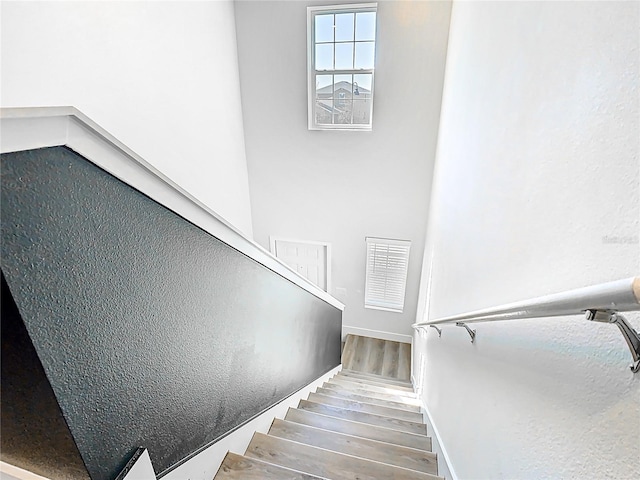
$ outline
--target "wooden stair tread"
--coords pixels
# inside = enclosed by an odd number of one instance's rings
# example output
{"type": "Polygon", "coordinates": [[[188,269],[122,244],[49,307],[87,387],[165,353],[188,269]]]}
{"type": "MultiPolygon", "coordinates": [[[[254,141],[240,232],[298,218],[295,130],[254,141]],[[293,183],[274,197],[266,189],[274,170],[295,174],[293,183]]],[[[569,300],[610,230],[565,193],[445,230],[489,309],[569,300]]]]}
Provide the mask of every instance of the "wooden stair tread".
{"type": "Polygon", "coordinates": [[[340,391],[344,391],[354,393],[360,395],[383,400],[389,400],[415,406],[420,406],[420,402],[418,399],[409,397],[404,395],[399,395],[388,393],[371,391],[357,385],[349,384],[344,384],[324,382],[322,388],[340,391]]]}
{"type": "Polygon", "coordinates": [[[427,435],[426,428],[424,424],[368,413],[351,410],[334,406],[321,404],[305,400],[300,400],[298,408],[344,419],[366,423],[383,427],[400,431],[422,435],[427,435]]]}
{"type": "Polygon", "coordinates": [[[354,436],[376,440],[401,446],[406,446],[415,449],[426,451],[431,451],[432,447],[431,438],[426,436],[389,429],[382,427],[334,417],[311,411],[289,408],[285,418],[285,420],[354,436]]]}
{"type": "Polygon", "coordinates": [[[380,391],[384,393],[389,393],[403,395],[413,397],[415,398],[415,393],[412,388],[373,382],[352,377],[337,374],[328,380],[331,381],[336,381],[340,383],[344,382],[375,391],[380,391]]]}
{"type": "Polygon", "coordinates": [[[421,412],[420,406],[407,404],[403,402],[398,402],[390,400],[381,399],[374,397],[362,395],[345,390],[335,389],[330,389],[318,387],[316,393],[333,396],[339,398],[340,398],[383,406],[404,410],[417,413],[421,412]]]}
{"type": "Polygon", "coordinates": [[[376,393],[381,393],[415,399],[416,395],[414,392],[406,390],[400,390],[396,388],[386,387],[379,385],[375,385],[354,381],[351,379],[347,379],[344,377],[333,376],[327,383],[333,383],[347,388],[350,387],[365,390],[376,393]]]}
{"type": "Polygon", "coordinates": [[[433,480],[441,478],[436,476],[386,464],[360,458],[284,439],[263,434],[256,432],[244,456],[255,458],[310,474],[337,480],[344,479],[372,480],[382,478],[391,478],[395,480],[405,480],[416,479],[433,480]]]}
{"type": "Polygon", "coordinates": [[[351,370],[344,368],[338,373],[345,376],[380,382],[388,384],[402,386],[412,388],[413,386],[411,382],[406,380],[400,380],[396,378],[382,376],[382,375],[375,374],[351,370]]]}
{"type": "Polygon", "coordinates": [[[360,412],[370,413],[387,417],[400,419],[417,423],[422,423],[423,418],[421,413],[411,412],[390,407],[376,405],[353,400],[339,398],[334,396],[316,393],[310,393],[307,400],[317,403],[334,406],[360,412]]]}
{"type": "Polygon", "coordinates": [[[433,453],[346,434],[279,419],[274,419],[268,434],[279,437],[332,451],[351,455],[417,471],[437,475],[437,466],[436,455],[433,453]]]}
{"type": "Polygon", "coordinates": [[[345,380],[351,382],[364,384],[370,386],[376,386],[400,391],[405,392],[414,393],[413,386],[410,384],[399,384],[359,377],[357,376],[344,374],[339,372],[332,378],[337,378],[341,380],[345,380]]]}
{"type": "Polygon", "coordinates": [[[236,454],[229,452],[225,457],[213,480],[260,480],[264,479],[269,480],[273,479],[284,480],[322,480],[322,477],[312,475],[300,472],[252,458],[236,454]]]}

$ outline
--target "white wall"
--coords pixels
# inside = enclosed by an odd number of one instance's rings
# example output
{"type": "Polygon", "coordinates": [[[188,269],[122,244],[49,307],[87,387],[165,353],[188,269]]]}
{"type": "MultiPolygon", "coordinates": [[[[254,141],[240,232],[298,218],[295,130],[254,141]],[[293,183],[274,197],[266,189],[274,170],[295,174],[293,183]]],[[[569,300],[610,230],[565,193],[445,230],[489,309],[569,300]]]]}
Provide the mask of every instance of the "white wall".
{"type": "MultiPolygon", "coordinates": [[[[639,53],[640,6],[639,2],[454,2],[434,185],[422,287],[424,300],[418,320],[443,316],[640,274],[639,53]]],[[[446,326],[440,339],[433,329],[416,339],[415,362],[424,357],[424,398],[459,478],[539,479],[544,478],[640,478],[637,450],[640,443],[640,375],[630,373],[631,354],[617,328],[575,317],[474,325],[478,335],[473,346],[465,329],[446,326]]],[[[640,315],[630,313],[628,317],[639,330],[640,315]]]]}
{"type": "Polygon", "coordinates": [[[333,294],[346,304],[343,320],[345,326],[409,335],[415,315],[422,253],[426,228],[424,221],[427,215],[442,91],[450,8],[450,2],[384,1],[378,3],[378,37],[373,126],[373,132],[341,132],[311,131],[307,130],[306,5],[333,4],[341,2],[240,1],[236,5],[236,24],[254,233],[257,242],[268,248],[270,235],[303,240],[326,241],[332,244],[333,294]],[[404,314],[364,309],[365,236],[375,236],[412,240],[412,247],[404,314]]]}
{"type": "Polygon", "coordinates": [[[2,107],[68,105],[75,106],[173,180],[249,236],[252,230],[239,87],[233,1],[36,2],[32,1],[1,1],[2,107]]]}

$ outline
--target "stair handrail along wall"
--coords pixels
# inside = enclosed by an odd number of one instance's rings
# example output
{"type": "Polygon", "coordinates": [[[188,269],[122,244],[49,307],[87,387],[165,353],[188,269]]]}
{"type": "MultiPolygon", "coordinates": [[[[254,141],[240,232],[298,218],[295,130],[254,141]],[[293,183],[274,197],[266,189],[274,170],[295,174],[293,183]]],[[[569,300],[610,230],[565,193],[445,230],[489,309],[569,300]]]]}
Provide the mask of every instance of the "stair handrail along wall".
{"type": "Polygon", "coordinates": [[[636,374],[640,369],[640,335],[620,312],[640,311],[640,276],[637,276],[567,291],[503,305],[416,323],[411,326],[415,329],[433,327],[441,335],[440,325],[454,325],[466,328],[470,335],[473,344],[477,332],[469,328],[467,323],[486,322],[578,315],[584,315],[586,320],[614,324],[619,328],[630,350],[633,360],[630,369],[636,374]]]}

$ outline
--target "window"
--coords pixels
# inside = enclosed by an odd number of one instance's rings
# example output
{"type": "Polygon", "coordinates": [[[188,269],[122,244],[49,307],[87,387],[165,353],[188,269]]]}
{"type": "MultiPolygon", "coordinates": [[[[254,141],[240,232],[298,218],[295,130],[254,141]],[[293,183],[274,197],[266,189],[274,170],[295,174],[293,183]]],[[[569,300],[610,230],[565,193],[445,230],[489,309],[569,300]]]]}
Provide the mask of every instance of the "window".
{"type": "Polygon", "coordinates": [[[367,253],[366,266],[365,307],[396,312],[403,312],[409,255],[411,242],[409,241],[367,237],[366,242],[367,253]]]}
{"type": "Polygon", "coordinates": [[[376,33],[376,4],[359,4],[328,7],[308,7],[308,60],[309,130],[372,130],[372,113],[376,33]]]}

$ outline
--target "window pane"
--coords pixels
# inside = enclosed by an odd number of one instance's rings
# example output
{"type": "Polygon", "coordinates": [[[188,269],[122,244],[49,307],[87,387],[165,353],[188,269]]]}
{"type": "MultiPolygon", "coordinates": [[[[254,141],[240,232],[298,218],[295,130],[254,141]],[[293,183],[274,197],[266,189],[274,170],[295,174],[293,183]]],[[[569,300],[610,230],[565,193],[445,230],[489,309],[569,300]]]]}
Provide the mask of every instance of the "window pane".
{"type": "Polygon", "coordinates": [[[372,74],[355,74],[354,77],[354,98],[365,99],[371,98],[372,88],[372,74]]]}
{"type": "Polygon", "coordinates": [[[333,75],[316,75],[316,99],[329,99],[333,98],[333,75]]]}
{"type": "Polygon", "coordinates": [[[353,43],[339,43],[335,45],[335,53],[336,57],[335,62],[335,69],[353,69],[353,43]]]}
{"type": "Polygon", "coordinates": [[[364,100],[356,99],[359,97],[353,97],[356,98],[353,102],[353,124],[363,124],[367,125],[371,123],[371,100],[364,100]]]}
{"type": "Polygon", "coordinates": [[[355,40],[375,40],[376,20],[376,12],[364,12],[362,13],[356,13],[356,23],[355,40]]]}
{"type": "Polygon", "coordinates": [[[334,44],[316,44],[315,70],[329,70],[333,69],[333,50],[334,44]]]}
{"type": "Polygon", "coordinates": [[[340,101],[336,100],[334,104],[334,124],[351,124],[351,119],[352,101],[348,100],[344,100],[340,101]]]}
{"type": "Polygon", "coordinates": [[[326,100],[317,100],[316,102],[315,115],[317,124],[332,124],[332,109],[333,111],[332,103],[332,99],[326,100]]]}
{"type": "Polygon", "coordinates": [[[334,14],[327,15],[315,15],[315,43],[324,42],[334,42],[333,37],[334,29],[333,27],[334,23],[334,14]]]}
{"type": "Polygon", "coordinates": [[[316,126],[322,129],[348,129],[353,126],[357,129],[368,129],[372,121],[372,104],[373,74],[363,72],[375,68],[375,43],[377,31],[377,15],[371,6],[360,9],[353,4],[345,8],[337,7],[333,9],[311,9],[309,44],[309,53],[313,58],[310,72],[312,80],[312,95],[309,101],[309,107],[312,111],[309,126],[310,130],[316,126]]]}
{"type": "Polygon", "coordinates": [[[363,43],[356,43],[355,54],[355,69],[374,69],[375,42],[365,42],[363,43]]]}
{"type": "Polygon", "coordinates": [[[335,17],[336,24],[335,41],[354,41],[354,13],[349,13],[347,14],[336,14],[335,17]]]}
{"type": "Polygon", "coordinates": [[[346,101],[350,101],[352,97],[352,75],[336,75],[334,78],[334,96],[335,102],[333,103],[337,106],[344,104],[346,101]]]}

